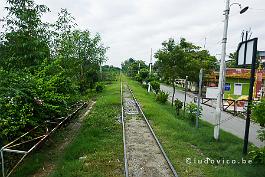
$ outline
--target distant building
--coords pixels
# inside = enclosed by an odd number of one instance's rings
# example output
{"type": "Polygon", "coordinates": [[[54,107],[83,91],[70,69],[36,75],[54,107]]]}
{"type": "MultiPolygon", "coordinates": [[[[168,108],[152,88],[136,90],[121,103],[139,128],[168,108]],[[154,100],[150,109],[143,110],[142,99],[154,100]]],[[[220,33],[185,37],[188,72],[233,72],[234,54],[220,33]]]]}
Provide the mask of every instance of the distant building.
{"type": "MultiPolygon", "coordinates": [[[[232,95],[238,95],[236,96],[248,95],[249,86],[250,80],[250,69],[240,68],[227,68],[226,71],[225,96],[232,95]]],[[[256,70],[255,84],[254,89],[254,97],[263,97],[265,96],[264,91],[265,93],[265,70],[261,68],[260,68],[256,70]]],[[[217,87],[218,85],[219,72],[214,72],[211,74],[206,76],[204,84],[209,87],[217,87]]]]}
{"type": "Polygon", "coordinates": [[[263,68],[265,68],[265,51],[258,51],[258,58],[261,63],[263,63],[263,68]]]}

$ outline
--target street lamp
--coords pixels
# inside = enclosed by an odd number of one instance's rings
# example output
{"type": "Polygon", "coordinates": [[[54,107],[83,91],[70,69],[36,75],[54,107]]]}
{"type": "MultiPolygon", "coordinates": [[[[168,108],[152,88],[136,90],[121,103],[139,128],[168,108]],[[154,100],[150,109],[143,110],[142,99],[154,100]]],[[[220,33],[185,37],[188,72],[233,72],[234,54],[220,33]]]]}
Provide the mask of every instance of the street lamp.
{"type": "Polygon", "coordinates": [[[218,88],[217,102],[216,106],[215,119],[214,133],[214,137],[217,141],[219,139],[220,125],[221,114],[222,104],[223,89],[224,75],[224,67],[226,52],[227,34],[228,28],[228,24],[230,8],[233,5],[239,5],[240,9],[241,9],[240,14],[241,14],[247,11],[248,9],[248,7],[243,8],[242,10],[241,5],[242,4],[236,3],[232,3],[230,6],[230,0],[226,0],[226,5],[224,13],[225,17],[224,23],[224,27],[222,43],[222,49],[220,65],[219,77],[218,88]]]}

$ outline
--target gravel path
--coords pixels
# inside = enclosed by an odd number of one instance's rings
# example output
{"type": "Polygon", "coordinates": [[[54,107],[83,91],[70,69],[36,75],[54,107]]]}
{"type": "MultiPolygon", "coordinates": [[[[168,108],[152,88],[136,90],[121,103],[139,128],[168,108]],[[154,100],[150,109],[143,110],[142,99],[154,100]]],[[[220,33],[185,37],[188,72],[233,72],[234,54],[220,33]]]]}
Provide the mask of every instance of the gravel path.
{"type": "Polygon", "coordinates": [[[128,164],[129,176],[134,177],[169,177],[173,176],[173,175],[156,142],[152,134],[147,125],[143,119],[141,114],[138,109],[128,88],[125,84],[124,86],[123,96],[125,123],[126,139],[128,164]]]}

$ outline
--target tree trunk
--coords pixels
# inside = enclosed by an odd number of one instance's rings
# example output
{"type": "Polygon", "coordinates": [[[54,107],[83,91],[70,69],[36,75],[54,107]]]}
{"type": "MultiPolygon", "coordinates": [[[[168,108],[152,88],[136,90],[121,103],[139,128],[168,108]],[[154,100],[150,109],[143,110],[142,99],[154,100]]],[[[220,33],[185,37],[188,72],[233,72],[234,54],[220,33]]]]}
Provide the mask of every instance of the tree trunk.
{"type": "Polygon", "coordinates": [[[173,80],[172,87],[173,85],[173,89],[172,102],[172,107],[174,103],[175,90],[176,88],[175,89],[175,84],[173,80]]]}

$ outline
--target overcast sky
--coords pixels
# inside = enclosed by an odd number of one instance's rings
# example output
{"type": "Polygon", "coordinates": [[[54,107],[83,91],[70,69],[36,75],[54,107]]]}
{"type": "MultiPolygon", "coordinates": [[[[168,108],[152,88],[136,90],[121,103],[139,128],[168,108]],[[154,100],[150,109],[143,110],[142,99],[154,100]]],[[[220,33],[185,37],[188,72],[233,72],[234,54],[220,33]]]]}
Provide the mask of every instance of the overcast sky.
{"type": "MultiPolygon", "coordinates": [[[[176,39],[177,41],[182,37],[186,38],[187,40],[203,47],[203,46],[219,59],[220,57],[222,33],[223,29],[223,12],[225,5],[225,0],[35,0],[36,3],[46,5],[50,8],[51,12],[45,15],[44,19],[51,22],[55,21],[60,8],[67,8],[76,19],[77,23],[81,29],[87,29],[94,33],[99,32],[105,45],[110,47],[107,53],[108,60],[106,64],[111,64],[116,66],[120,66],[121,62],[131,57],[149,62],[150,58],[150,50],[152,47],[154,52],[161,47],[161,43],[171,37],[176,39]]],[[[250,8],[247,12],[241,15],[239,13],[240,9],[236,4],[231,7],[229,24],[227,53],[235,51],[241,39],[241,31],[251,28],[252,33],[252,37],[259,37],[258,50],[265,50],[265,0],[234,0],[230,3],[236,2],[240,3],[244,6],[249,6],[250,8]]],[[[4,16],[4,0],[0,0],[0,18],[4,16]]]]}

